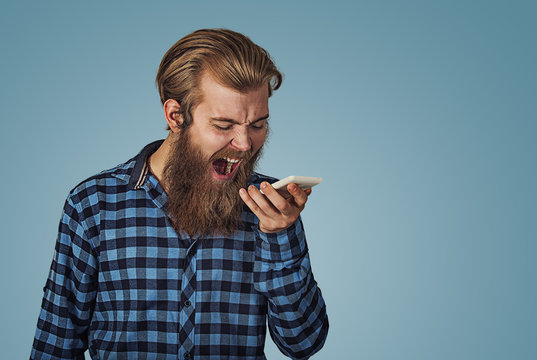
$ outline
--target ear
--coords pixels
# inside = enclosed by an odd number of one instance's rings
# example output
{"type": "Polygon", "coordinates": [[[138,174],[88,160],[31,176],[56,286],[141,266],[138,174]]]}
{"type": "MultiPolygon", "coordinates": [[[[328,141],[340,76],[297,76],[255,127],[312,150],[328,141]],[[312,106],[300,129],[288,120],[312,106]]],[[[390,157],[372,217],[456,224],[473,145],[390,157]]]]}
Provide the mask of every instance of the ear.
{"type": "Polygon", "coordinates": [[[181,114],[181,106],[177,101],[172,99],[167,99],[163,105],[164,114],[168,125],[173,133],[178,133],[182,124],[184,120],[181,114]]]}

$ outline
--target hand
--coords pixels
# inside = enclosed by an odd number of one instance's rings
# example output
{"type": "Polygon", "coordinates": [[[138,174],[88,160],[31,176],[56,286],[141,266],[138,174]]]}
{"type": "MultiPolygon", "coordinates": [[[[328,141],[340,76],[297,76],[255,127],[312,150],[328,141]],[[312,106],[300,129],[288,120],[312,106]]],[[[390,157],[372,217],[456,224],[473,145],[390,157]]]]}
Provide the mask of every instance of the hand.
{"type": "Polygon", "coordinates": [[[241,198],[251,210],[259,219],[259,229],[265,233],[274,233],[286,229],[294,223],[304,208],[308,198],[311,193],[311,188],[305,191],[299,188],[296,184],[292,183],[287,185],[287,190],[292,196],[287,199],[283,198],[268,182],[261,182],[261,188],[265,195],[262,194],[255,186],[250,185],[247,192],[243,187],[239,191],[241,198]]]}

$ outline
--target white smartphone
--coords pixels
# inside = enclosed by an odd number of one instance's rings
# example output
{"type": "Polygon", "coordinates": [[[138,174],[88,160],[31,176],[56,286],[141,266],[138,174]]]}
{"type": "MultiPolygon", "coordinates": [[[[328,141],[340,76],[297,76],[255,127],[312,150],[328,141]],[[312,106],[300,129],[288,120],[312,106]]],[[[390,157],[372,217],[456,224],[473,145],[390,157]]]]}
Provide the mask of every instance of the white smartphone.
{"type": "MultiPolygon", "coordinates": [[[[322,182],[323,179],[319,177],[294,176],[289,176],[287,177],[272,184],[272,185],[284,198],[288,198],[292,196],[287,190],[287,185],[290,183],[294,183],[298,186],[303,190],[306,190],[322,182]]],[[[263,193],[262,189],[260,193],[263,193]]]]}

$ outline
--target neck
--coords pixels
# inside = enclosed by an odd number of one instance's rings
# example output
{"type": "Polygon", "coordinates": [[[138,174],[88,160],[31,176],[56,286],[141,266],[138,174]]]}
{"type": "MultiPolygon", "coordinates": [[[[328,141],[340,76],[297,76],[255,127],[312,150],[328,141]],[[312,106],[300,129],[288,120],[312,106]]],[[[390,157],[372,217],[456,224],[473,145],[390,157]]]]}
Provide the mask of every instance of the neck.
{"type": "Polygon", "coordinates": [[[166,164],[171,153],[171,148],[173,136],[173,132],[170,132],[167,137],[161,145],[149,158],[149,165],[151,173],[155,176],[163,188],[167,193],[168,187],[164,180],[164,168],[166,164]]]}

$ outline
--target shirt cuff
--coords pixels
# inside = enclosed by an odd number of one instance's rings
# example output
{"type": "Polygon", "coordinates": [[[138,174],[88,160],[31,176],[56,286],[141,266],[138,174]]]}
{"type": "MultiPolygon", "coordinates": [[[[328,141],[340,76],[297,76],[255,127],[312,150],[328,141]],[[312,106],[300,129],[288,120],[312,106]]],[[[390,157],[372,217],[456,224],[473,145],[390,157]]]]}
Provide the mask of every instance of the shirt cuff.
{"type": "Polygon", "coordinates": [[[262,261],[275,262],[284,262],[296,260],[302,258],[307,252],[307,247],[303,228],[300,216],[291,227],[288,228],[275,233],[265,233],[260,230],[258,226],[253,229],[256,237],[256,254],[262,261]]]}

